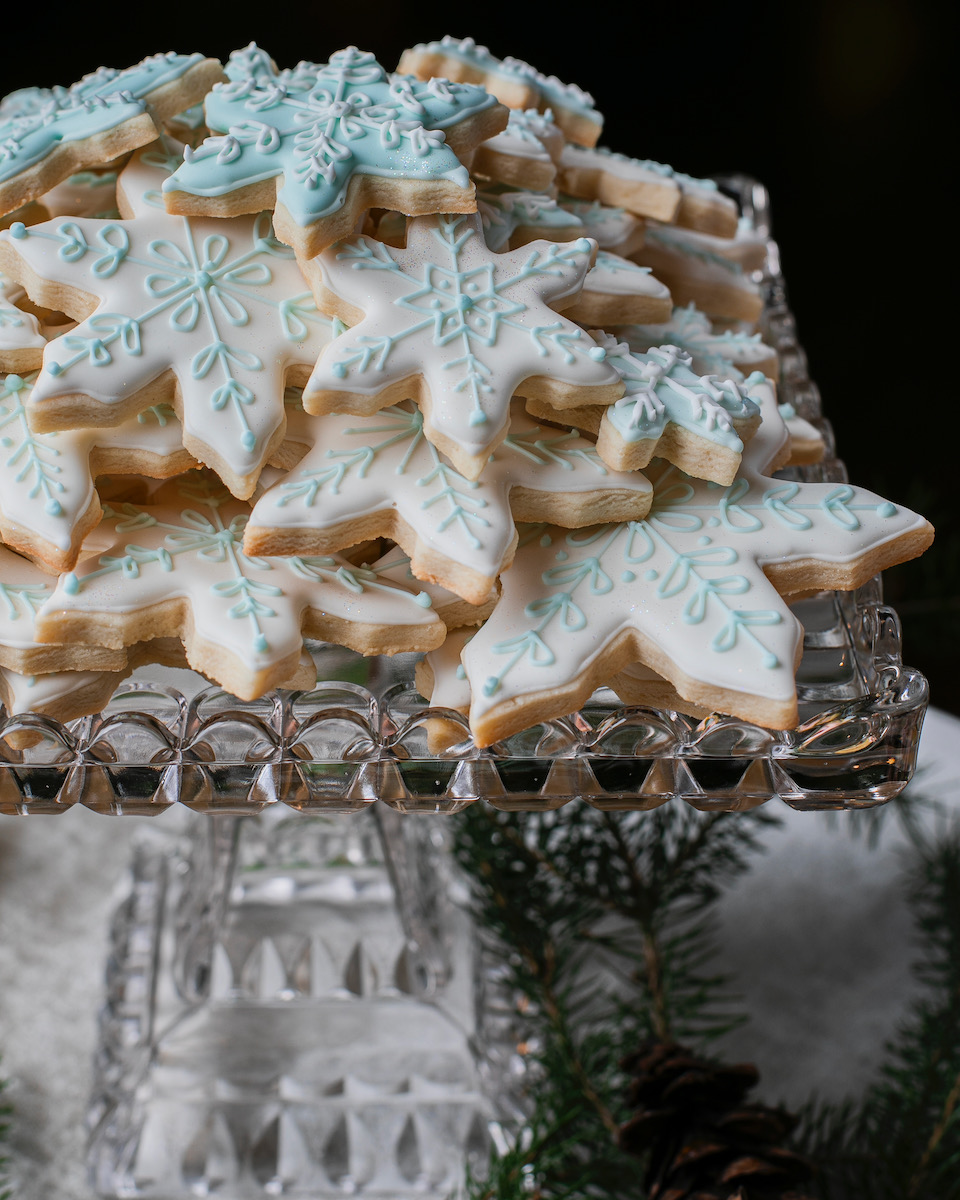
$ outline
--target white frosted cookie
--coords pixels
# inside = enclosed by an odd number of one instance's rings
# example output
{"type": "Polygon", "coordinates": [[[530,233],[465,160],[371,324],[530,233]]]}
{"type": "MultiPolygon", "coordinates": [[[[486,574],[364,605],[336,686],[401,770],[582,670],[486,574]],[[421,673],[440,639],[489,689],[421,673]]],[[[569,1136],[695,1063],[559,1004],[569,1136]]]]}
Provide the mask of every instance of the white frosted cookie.
{"type": "Polygon", "coordinates": [[[23,288],[0,270],[0,371],[27,372],[40,367],[46,339],[42,334],[38,317],[19,308],[15,302],[24,296],[23,288]]]}
{"type": "Polygon", "coordinates": [[[781,460],[789,436],[772,397],[766,397],[760,429],[745,447],[740,472],[729,488],[690,478],[668,463],[655,464],[648,470],[656,493],[647,519],[568,532],[548,528],[527,546],[501,581],[501,599],[461,656],[472,688],[471,727],[478,745],[487,745],[522,728],[577,710],[595,689],[632,662],[642,662],[673,684],[681,696],[703,708],[728,713],[771,728],[790,728],[798,721],[794,670],[802,650],[802,629],[782,596],[824,588],[854,588],[886,567],[920,554],[932,541],[933,529],[922,517],[851,484],[780,481],[769,476],[769,465],[781,460]]]}
{"type": "Polygon", "coordinates": [[[656,322],[668,320],[673,308],[670,291],[650,270],[618,255],[599,249],[594,265],[587,274],[581,293],[576,302],[565,310],[567,316],[585,325],[603,327],[641,322],[656,322]]]}
{"type": "Polygon", "coordinates": [[[146,475],[158,478],[171,477],[198,465],[183,447],[181,427],[173,410],[166,406],[147,409],[115,428],[74,430],[48,434],[32,434],[26,417],[30,393],[36,373],[24,377],[14,374],[0,376],[0,534],[6,544],[54,574],[74,567],[83,541],[100,519],[100,504],[94,481],[98,475],[110,473],[146,475]]]}
{"type": "Polygon", "coordinates": [[[541,113],[534,109],[513,109],[510,113],[506,129],[479,145],[473,155],[470,166],[472,174],[527,190],[540,191],[551,187],[556,176],[557,166],[564,143],[563,133],[556,124],[551,111],[541,113]]]}
{"type": "Polygon", "coordinates": [[[691,356],[693,369],[699,373],[739,379],[757,370],[775,382],[779,377],[779,359],[775,349],[763,342],[761,333],[739,329],[715,329],[708,316],[691,303],[674,308],[670,318],[662,323],[637,323],[617,330],[617,336],[628,342],[632,349],[644,352],[654,346],[670,343],[679,346],[691,356]]]}
{"type": "Polygon", "coordinates": [[[194,150],[185,150],[184,162],[162,186],[168,211],[185,215],[234,216],[273,208],[277,236],[306,258],[351,233],[362,215],[373,207],[415,214],[475,211],[474,187],[459,156],[507,126],[508,111],[481,87],[438,79],[421,82],[385,72],[372,54],[350,47],[333,54],[327,64],[301,63],[294,77],[251,74],[216,86],[205,100],[205,120],[214,133],[194,150]]]}
{"type": "Polygon", "coordinates": [[[480,217],[476,214],[416,218],[409,223],[406,248],[393,248],[364,236],[339,243],[303,265],[320,307],[352,326],[327,344],[302,395],[307,412],[368,414],[413,397],[424,413],[424,434],[466,478],[478,479],[488,458],[509,431],[510,402],[514,394],[539,397],[560,409],[576,403],[610,403],[624,392],[617,372],[604,361],[605,353],[582,329],[556,311],[576,298],[596,253],[596,244],[585,238],[568,243],[536,242],[503,254],[492,253],[485,244],[480,217]]]}
{"type": "Polygon", "coordinates": [[[599,249],[624,257],[629,257],[642,246],[645,234],[645,221],[622,208],[603,204],[599,201],[578,199],[561,193],[557,198],[559,206],[581,221],[583,236],[588,236],[597,242],[599,249]]]}
{"type": "Polygon", "coordinates": [[[118,193],[125,220],[57,219],[30,227],[14,226],[0,235],[0,264],[19,276],[33,299],[81,319],[74,330],[48,343],[29,407],[30,426],[38,432],[118,425],[154,404],[172,403],[183,426],[183,443],[195,458],[213,468],[236,496],[250,496],[260,470],[284,437],[284,384],[304,382],[335,325],[318,310],[291,251],[274,239],[267,214],[226,220],[172,217],[159,206],[159,187],[168,173],[169,157],[159,143],[139,153],[121,174],[118,193]]]}
{"type": "Polygon", "coordinates": [[[56,580],[32,563],[0,544],[0,667],[28,675],[64,670],[122,670],[126,664],[126,654],[123,650],[73,643],[62,645],[42,644],[37,636],[35,621],[40,608],[54,592],[56,580]]]}
{"type": "Polygon", "coordinates": [[[170,481],[158,488],[149,505],[122,503],[106,508],[98,534],[113,536],[109,551],[82,561],[74,572],[63,574],[35,617],[37,638],[121,649],[148,638],[177,637],[183,642],[189,664],[241,698],[252,700],[295,672],[305,636],[338,643],[367,655],[429,649],[440,643],[446,631],[424,594],[415,595],[335,556],[264,558],[244,554],[242,544],[250,506],[234,499],[209,475],[170,481]]]}
{"type": "Polygon", "coordinates": [[[434,610],[449,630],[478,625],[488,616],[494,605],[499,593],[497,585],[493,586],[484,601],[478,605],[470,604],[455,593],[432,582],[419,579],[412,571],[410,556],[399,546],[393,545],[373,561],[368,558],[357,559],[352,551],[344,552],[354,561],[366,563],[382,578],[395,582],[408,589],[424,591],[430,598],[434,610]]]}
{"type": "Polygon", "coordinates": [[[478,192],[477,203],[483,226],[484,236],[488,249],[497,252],[517,248],[537,239],[561,242],[572,241],[584,234],[583,223],[573,214],[559,206],[555,198],[542,192],[502,188],[478,192]]]}
{"type": "MultiPolygon", "coordinates": [[[[608,359],[620,373],[626,388],[624,397],[607,407],[586,407],[570,411],[571,423],[597,435],[597,451],[611,469],[633,471],[645,467],[655,455],[676,465],[688,474],[724,484],[731,484],[738,470],[744,442],[752,436],[760,422],[759,398],[774,395],[766,379],[758,373],[744,384],[692,371],[690,356],[674,345],[657,346],[644,353],[631,351],[628,344],[595,329],[591,335],[607,348],[608,359]]],[[[528,400],[527,409],[544,420],[560,416],[528,400]]]]}
{"type": "Polygon", "coordinates": [[[286,478],[262,495],[253,509],[243,545],[250,554],[327,554],[372,537],[389,536],[411,556],[414,576],[441,585],[476,606],[485,602],[499,575],[511,562],[516,544],[515,522],[546,519],[568,527],[644,514],[651,498],[648,483],[640,472],[612,473],[601,461],[594,446],[573,431],[545,427],[528,417],[520,400],[513,403],[509,433],[489,459],[478,481],[469,480],[456,470],[424,436],[424,415],[409,401],[365,418],[343,413],[311,418],[312,449],[286,478]]]}
{"type": "Polygon", "coordinates": [[[572,196],[621,207],[636,215],[676,224],[706,233],[731,238],[737,232],[738,212],[736,203],[721,192],[713,180],[695,178],[674,170],[670,165],[631,157],[600,147],[589,149],[568,144],[561,155],[558,174],[558,188],[572,196]]]}
{"type": "Polygon", "coordinates": [[[0,215],[37,199],[71,174],[108,162],[154,139],[168,116],[200,100],[217,80],[223,78],[220,62],[197,54],[183,55],[172,53],[153,55],[125,71],[102,67],[67,88],[25,89],[8,97],[0,116],[0,215]]]}
{"type": "Polygon", "coordinates": [[[738,261],[691,244],[681,232],[670,226],[648,224],[644,246],[631,256],[638,263],[648,266],[669,287],[676,305],[694,305],[708,316],[755,323],[763,311],[763,296],[761,287],[741,265],[738,261]]]}
{"type": "Polygon", "coordinates": [[[542,112],[551,111],[557,124],[570,141],[589,146],[595,145],[602,131],[603,117],[597,110],[592,97],[576,85],[563,83],[554,76],[547,76],[525,61],[512,57],[498,59],[484,46],[478,44],[471,38],[444,37],[439,41],[419,44],[405,51],[398,65],[398,72],[412,74],[421,79],[429,79],[434,76],[480,84],[511,109],[535,108],[542,112]]]}

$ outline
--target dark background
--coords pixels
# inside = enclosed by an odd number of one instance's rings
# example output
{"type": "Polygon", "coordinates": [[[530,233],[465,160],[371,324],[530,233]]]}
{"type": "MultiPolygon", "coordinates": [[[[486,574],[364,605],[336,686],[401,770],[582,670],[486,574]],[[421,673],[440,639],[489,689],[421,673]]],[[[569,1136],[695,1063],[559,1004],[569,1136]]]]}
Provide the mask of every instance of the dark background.
{"type": "Polygon", "coordinates": [[[602,143],[628,154],[658,159],[695,175],[738,169],[762,179],[771,191],[774,225],[799,331],[852,480],[925,513],[938,528],[937,543],[920,561],[887,572],[887,593],[905,620],[905,658],[928,673],[936,705],[960,713],[960,692],[951,685],[960,665],[960,536],[952,483],[960,474],[957,438],[960,384],[953,372],[956,310],[948,283],[956,204],[947,194],[949,107],[947,79],[951,41],[938,7],[904,0],[811,0],[806,4],[610,5],[486,5],[480,8],[388,5],[284,6],[275,17],[229,17],[193,4],[168,10],[164,23],[151,16],[149,32],[135,27],[136,8],[111,30],[99,19],[88,41],[77,24],[75,37],[52,12],[39,18],[51,33],[33,32],[5,44],[5,86],[66,84],[100,64],[122,67],[159,50],[200,51],[221,58],[254,39],[282,66],[325,59],[344,44],[359,44],[392,69],[405,46],[445,35],[472,36],[499,56],[513,55],[590,91],[607,119],[602,143]]]}

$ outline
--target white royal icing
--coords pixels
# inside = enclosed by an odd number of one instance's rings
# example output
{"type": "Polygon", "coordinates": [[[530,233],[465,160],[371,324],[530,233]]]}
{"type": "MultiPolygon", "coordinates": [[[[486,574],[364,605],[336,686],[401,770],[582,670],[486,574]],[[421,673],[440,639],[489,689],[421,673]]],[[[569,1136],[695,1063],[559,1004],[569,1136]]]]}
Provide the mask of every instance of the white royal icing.
{"type": "Polygon", "coordinates": [[[4,353],[14,352],[35,351],[37,361],[46,343],[36,317],[17,308],[14,301],[24,296],[22,288],[1,271],[0,273],[0,367],[4,363],[4,353]]]}
{"type": "Polygon", "coordinates": [[[419,217],[409,223],[406,249],[392,248],[362,236],[327,249],[307,266],[319,270],[324,286],[365,315],[360,323],[333,340],[322,355],[304,392],[304,406],[311,412],[333,407],[323,394],[349,392],[372,396],[411,376],[422,376],[430,395],[423,430],[432,441],[438,434],[473,457],[489,454],[508,429],[510,399],[528,377],[539,376],[584,389],[617,385],[620,378],[604,360],[604,353],[584,331],[548,306],[578,293],[596,248],[587,238],[563,244],[538,241],[504,254],[491,253],[485,244],[479,215],[419,217]]]}
{"type": "Polygon", "coordinates": [[[171,217],[158,205],[158,190],[171,158],[159,143],[137,155],[120,177],[123,194],[133,211],[131,220],[54,220],[30,227],[14,226],[0,235],[35,274],[98,298],[97,307],[74,330],[49,343],[31,400],[32,412],[61,396],[83,393],[92,400],[90,420],[103,425],[125,420],[130,396],[172,369],[176,377],[185,446],[202,462],[214,454],[244,481],[247,495],[282,429],[284,380],[291,370],[300,370],[302,379],[331,335],[334,323],[319,313],[290,249],[274,240],[268,214],[226,219],[171,217]]]}
{"type": "MultiPolygon", "coordinates": [[[[413,557],[413,572],[423,575],[417,561],[426,550],[468,570],[473,583],[468,595],[446,579],[439,580],[474,604],[482,603],[515,546],[515,527],[509,500],[512,489],[567,497],[569,504],[580,493],[589,504],[598,491],[614,489],[632,495],[637,513],[645,511],[651,493],[641,473],[608,471],[591,443],[575,433],[542,426],[525,414],[519,399],[513,405],[509,434],[492,455],[478,481],[466,480],[424,437],[422,413],[411,403],[384,409],[370,418],[338,414],[312,418],[314,447],[282,483],[268,490],[256,503],[249,525],[259,531],[325,531],[381,512],[385,526],[376,532],[404,540],[389,527],[394,511],[414,533],[417,545],[404,547],[413,557]]],[[[589,519],[589,513],[578,510],[579,519],[589,519]]]]}
{"type": "Polygon", "coordinates": [[[542,192],[503,188],[499,190],[484,190],[477,194],[477,206],[483,225],[484,235],[488,249],[497,253],[507,249],[517,230],[523,228],[526,234],[525,240],[529,241],[531,236],[550,236],[550,240],[574,240],[584,233],[582,222],[574,215],[559,206],[554,198],[542,192]]]}
{"type": "Polygon", "coordinates": [[[39,619],[54,615],[92,612],[122,616],[180,597],[186,600],[191,614],[186,622],[199,639],[218,647],[250,673],[272,672],[302,651],[301,625],[305,619],[333,617],[345,624],[344,644],[351,644],[350,626],[386,626],[411,649],[439,643],[445,630],[426,596],[416,596],[337,556],[263,558],[244,555],[241,544],[250,509],[211,479],[202,477],[173,481],[159,488],[151,505],[120,504],[106,509],[101,529],[115,537],[109,552],[82,562],[75,571],[61,576],[39,619]]]}
{"type": "Polygon", "coordinates": [[[642,243],[644,225],[637,217],[622,208],[606,205],[596,200],[586,200],[560,195],[557,200],[561,207],[579,219],[582,224],[582,234],[597,241],[599,248],[612,253],[627,254],[642,243]]]}
{"type": "MultiPolygon", "coordinates": [[[[926,527],[924,519],[863,489],[844,484],[783,481],[767,476],[767,466],[778,459],[788,435],[770,394],[762,402],[762,425],[745,449],[739,474],[729,488],[689,478],[668,463],[647,468],[656,494],[646,519],[568,532],[550,528],[528,544],[502,579],[502,596],[493,613],[464,652],[463,659],[472,688],[471,724],[480,725],[495,707],[504,713],[513,704],[522,723],[524,697],[570,686],[625,632],[638,629],[664,659],[655,665],[683,692],[685,677],[726,693],[745,693],[771,703],[781,719],[795,712],[794,664],[802,639],[801,627],[763,570],[779,564],[804,563],[810,587],[818,587],[818,570],[855,562],[868,552],[926,527]]],[[[616,671],[629,662],[628,647],[619,661],[605,664],[616,671]]]]}
{"type": "Polygon", "coordinates": [[[641,296],[656,299],[669,300],[670,290],[652,274],[651,268],[642,266],[620,256],[607,251],[599,250],[594,264],[584,280],[583,292],[611,296],[641,296]]]}
{"type": "MultiPolygon", "coordinates": [[[[29,538],[36,538],[64,555],[74,547],[78,523],[95,500],[94,478],[99,451],[126,452],[130,459],[148,453],[165,475],[189,468],[193,462],[183,449],[181,427],[172,409],[166,406],[147,409],[116,427],[104,429],[84,429],[45,434],[32,434],[27,419],[30,392],[36,377],[36,373],[22,377],[16,374],[0,375],[0,526],[9,522],[29,538]],[[155,462],[167,458],[169,470],[155,462]]],[[[7,541],[14,542],[11,533],[7,530],[7,541]]],[[[27,544],[16,547],[28,553],[27,544]]]]}
{"type": "Polygon", "coordinates": [[[542,113],[534,109],[523,110],[511,109],[506,129],[482,143],[483,147],[494,153],[533,161],[542,164],[552,166],[561,153],[564,142],[562,131],[557,127],[551,111],[542,113]]]}
{"type": "Polygon", "coordinates": [[[691,356],[693,370],[701,374],[713,374],[741,382],[744,376],[741,367],[749,370],[761,363],[767,364],[775,354],[773,348],[763,342],[761,334],[728,329],[716,333],[708,316],[692,303],[674,308],[670,321],[659,324],[621,326],[617,334],[636,351],[644,352],[655,346],[668,343],[677,345],[691,356]]]}

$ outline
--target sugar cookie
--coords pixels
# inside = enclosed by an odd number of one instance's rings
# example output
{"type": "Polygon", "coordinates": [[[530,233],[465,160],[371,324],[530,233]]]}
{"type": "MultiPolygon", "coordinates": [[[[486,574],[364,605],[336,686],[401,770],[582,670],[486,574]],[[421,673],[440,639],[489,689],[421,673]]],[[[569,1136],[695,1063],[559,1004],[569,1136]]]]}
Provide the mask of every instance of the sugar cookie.
{"type": "Polygon", "coordinates": [[[794,669],[802,649],[802,629],[781,596],[824,588],[854,588],[883,568],[920,554],[930,543],[934,532],[926,520],[865,490],[845,484],[784,481],[769,477],[768,466],[782,458],[788,435],[771,396],[764,398],[761,427],[745,448],[740,473],[729,488],[689,478],[666,462],[648,469],[656,493],[647,519],[565,533],[552,528],[530,543],[501,581],[502,593],[495,610],[462,654],[472,691],[471,726],[481,746],[528,726],[578,709],[594,689],[632,662],[641,661],[671,682],[686,700],[772,728],[790,728],[798,721],[794,669]]]}
{"type": "Polygon", "coordinates": [[[84,539],[99,520],[101,508],[94,482],[97,475],[109,473],[150,475],[159,478],[171,477],[198,465],[183,445],[181,428],[172,409],[165,405],[147,409],[118,426],[107,429],[81,429],[48,434],[32,434],[26,415],[36,373],[24,377],[14,374],[0,377],[0,534],[6,544],[52,573],[73,569],[84,539]]]}
{"type": "Polygon", "coordinates": [[[514,401],[509,433],[490,458],[477,482],[462,477],[424,436],[424,416],[409,400],[366,418],[342,413],[313,418],[314,448],[286,478],[256,501],[243,544],[251,555],[320,554],[335,551],[370,537],[389,536],[411,556],[414,576],[443,586],[472,604],[482,604],[512,558],[516,542],[515,522],[546,519],[570,527],[646,513],[651,493],[645,477],[637,471],[613,476],[601,461],[594,446],[574,432],[543,427],[526,415],[520,400],[514,401]]]}
{"type": "Polygon", "coordinates": [[[215,134],[193,150],[185,149],[183,163],[162,186],[168,211],[178,214],[232,216],[275,208],[274,224],[278,237],[307,259],[352,232],[363,212],[376,207],[414,214],[475,211],[474,188],[459,157],[506,126],[508,111],[482,88],[439,80],[422,83],[399,76],[388,76],[372,55],[350,47],[334,54],[326,65],[302,64],[297,84],[280,76],[272,82],[255,75],[216,86],[205,101],[206,121],[215,134]]]}
{"type": "Polygon", "coordinates": [[[617,372],[604,361],[605,353],[582,329],[555,311],[576,297],[597,250],[589,238],[561,244],[538,241],[504,254],[490,253],[485,244],[479,215],[420,217],[409,223],[406,249],[392,248],[364,236],[343,242],[303,265],[320,306],[353,326],[326,346],[303,393],[304,408],[313,413],[348,412],[365,415],[412,396],[424,412],[424,433],[467,479],[478,479],[489,456],[509,430],[510,400],[515,393],[542,398],[559,409],[578,402],[610,403],[624,392],[617,372]]]}
{"type": "Polygon", "coordinates": [[[677,305],[694,304],[698,309],[712,317],[751,322],[758,320],[763,310],[763,297],[760,285],[744,271],[739,262],[692,245],[672,227],[648,224],[643,247],[631,255],[634,261],[647,266],[668,286],[677,305]]]}
{"type": "Polygon", "coordinates": [[[106,508],[99,533],[111,532],[114,540],[109,552],[81,562],[75,571],[62,576],[36,617],[38,639],[122,648],[150,637],[180,637],[190,664],[242,699],[252,699],[280,683],[295,671],[305,636],[332,641],[368,655],[430,649],[441,642],[446,630],[424,595],[417,596],[335,556],[262,559],[244,554],[241,544],[250,509],[207,476],[162,484],[149,505],[121,504],[106,508]]]}
{"type": "Polygon", "coordinates": [[[602,131],[603,119],[590,95],[575,85],[563,83],[554,76],[546,76],[528,63],[512,57],[497,59],[485,46],[479,45],[471,38],[459,39],[447,35],[438,42],[419,44],[405,51],[397,68],[425,80],[435,76],[481,84],[509,108],[550,110],[557,124],[569,140],[588,146],[594,146],[602,131]]]}
{"type": "Polygon", "coordinates": [[[166,118],[200,99],[223,74],[219,61],[199,56],[170,53],[150,56],[137,65],[122,71],[102,67],[67,88],[27,89],[6,98],[6,107],[0,113],[0,215],[38,198],[73,173],[109,161],[154,139],[166,118]]]}
{"type": "Polygon", "coordinates": [[[41,332],[40,324],[36,316],[17,307],[16,302],[24,295],[23,288],[0,270],[0,371],[27,372],[40,367],[46,339],[41,332]]]}
{"type": "Polygon", "coordinates": [[[668,320],[673,310],[672,298],[668,288],[652,274],[651,270],[612,253],[599,250],[593,266],[586,276],[581,293],[576,301],[564,310],[567,316],[584,325],[602,327],[640,322],[656,322],[668,320]]]}
{"type": "Polygon", "coordinates": [[[158,190],[167,173],[165,152],[154,147],[139,153],[121,175],[118,195],[127,220],[56,220],[29,227],[15,226],[0,235],[0,265],[19,275],[34,299],[83,319],[71,333],[49,342],[31,398],[29,420],[36,432],[119,424],[154,404],[172,403],[182,423],[184,445],[196,459],[212,467],[238,497],[250,496],[261,468],[284,438],[284,384],[303,383],[335,325],[319,313],[290,249],[273,238],[268,214],[224,220],[172,217],[158,206],[158,190]]]}
{"type": "Polygon", "coordinates": [[[551,111],[541,113],[534,109],[512,109],[510,113],[506,129],[481,143],[474,152],[470,165],[471,173],[526,190],[541,191],[552,186],[556,176],[558,163],[564,143],[563,133],[556,124],[551,111]]]}

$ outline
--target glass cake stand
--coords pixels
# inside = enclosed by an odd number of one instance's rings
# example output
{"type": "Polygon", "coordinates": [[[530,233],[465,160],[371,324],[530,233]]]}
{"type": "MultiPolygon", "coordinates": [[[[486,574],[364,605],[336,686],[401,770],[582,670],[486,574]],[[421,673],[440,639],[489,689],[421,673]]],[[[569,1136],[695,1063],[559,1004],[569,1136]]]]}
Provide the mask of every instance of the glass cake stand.
{"type": "MultiPolygon", "coordinates": [[[[164,821],[136,849],[127,897],[115,913],[90,1119],[90,1170],[99,1195],[167,1200],[186,1196],[440,1198],[456,1196],[468,1165],[480,1167],[523,1123],[525,1070],[515,998],[504,994],[495,951],[471,924],[440,820],[404,820],[401,814],[452,814],[473,803],[534,811],[579,802],[610,810],[643,810],[682,800],[702,809],[745,810],[777,797],[797,809],[867,807],[890,801],[914,772],[928,690],[923,675],[902,663],[899,622],[875,579],[853,593],[821,592],[794,605],[806,633],[798,678],[801,723],[792,731],[772,731],[720,714],[700,721],[674,712],[626,706],[602,689],[578,712],[478,750],[461,715],[427,706],[412,684],[414,656],[365,659],[334,646],[311,644],[321,682],[311,693],[278,691],[246,704],[190,672],[140,669],[98,714],[65,725],[36,715],[0,720],[0,814],[51,814],[80,803],[102,813],[152,815],[181,805],[209,816],[185,836],[164,821]],[[461,725],[464,738],[440,754],[428,753],[426,723],[436,715],[461,725]]],[[[826,460],[782,474],[817,481],[846,481],[787,303],[776,245],[771,239],[762,278],[766,301],[761,330],[780,355],[779,398],[823,432],[826,460]]],[[[758,231],[769,234],[768,193],[753,180],[733,175],[720,181],[758,231]]]]}

